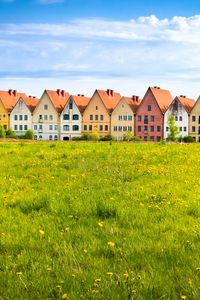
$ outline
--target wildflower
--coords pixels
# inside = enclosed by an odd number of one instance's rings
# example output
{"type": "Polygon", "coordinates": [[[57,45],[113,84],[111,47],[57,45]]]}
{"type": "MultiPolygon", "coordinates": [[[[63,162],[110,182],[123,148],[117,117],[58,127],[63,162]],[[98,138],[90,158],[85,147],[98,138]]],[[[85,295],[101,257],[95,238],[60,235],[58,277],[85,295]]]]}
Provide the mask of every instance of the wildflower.
{"type": "Polygon", "coordinates": [[[43,235],[45,234],[44,230],[40,229],[39,232],[42,236],[43,235]]]}
{"type": "Polygon", "coordinates": [[[181,300],[186,300],[187,298],[187,296],[186,295],[182,295],[181,298],[181,300]]]}
{"type": "Polygon", "coordinates": [[[48,266],[46,270],[50,272],[51,270],[50,266],[49,268],[48,266]]]}
{"type": "Polygon", "coordinates": [[[67,294],[65,292],[62,296],[62,299],[69,299],[67,294]]]}
{"type": "Polygon", "coordinates": [[[63,284],[64,282],[65,281],[60,281],[60,284],[63,284]]]}
{"type": "Polygon", "coordinates": [[[129,276],[128,272],[125,272],[124,274],[125,280],[126,278],[126,281],[129,276]]]}
{"type": "Polygon", "coordinates": [[[104,225],[102,221],[98,223],[99,227],[103,227],[103,225],[104,225]]]}
{"type": "Polygon", "coordinates": [[[72,277],[75,277],[77,275],[73,274],[72,273],[72,277]]]}
{"type": "Polygon", "coordinates": [[[110,241],[107,243],[108,247],[113,248],[115,247],[115,243],[110,241]]]}
{"type": "Polygon", "coordinates": [[[86,249],[82,250],[85,252],[83,253],[87,253],[87,250],[86,249]]]}
{"type": "Polygon", "coordinates": [[[102,280],[99,278],[97,279],[95,279],[95,283],[98,283],[102,280]]]}
{"type": "Polygon", "coordinates": [[[22,272],[16,272],[17,277],[18,276],[22,275],[22,272]]]}
{"type": "Polygon", "coordinates": [[[59,285],[57,285],[56,288],[60,289],[62,287],[59,285]]]}
{"type": "Polygon", "coordinates": [[[198,267],[197,266],[196,271],[200,271],[200,267],[198,267]]]}
{"type": "Polygon", "coordinates": [[[113,273],[111,272],[107,272],[107,275],[110,277],[114,276],[113,275],[113,273]]]}

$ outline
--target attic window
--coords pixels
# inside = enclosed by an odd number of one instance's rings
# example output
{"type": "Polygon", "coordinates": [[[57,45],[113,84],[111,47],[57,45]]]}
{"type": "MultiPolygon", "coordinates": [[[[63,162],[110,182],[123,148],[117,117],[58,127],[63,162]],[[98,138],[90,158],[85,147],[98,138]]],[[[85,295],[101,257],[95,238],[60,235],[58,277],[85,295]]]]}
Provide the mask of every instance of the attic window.
{"type": "Polygon", "coordinates": [[[96,106],[96,110],[98,110],[98,106],[96,106]]]}
{"type": "Polygon", "coordinates": [[[71,101],[69,104],[69,109],[73,109],[73,103],[71,101]]]}
{"type": "Polygon", "coordinates": [[[48,110],[48,105],[46,103],[44,106],[44,110],[48,110]]]}
{"type": "Polygon", "coordinates": [[[151,105],[148,105],[147,108],[148,111],[151,111],[151,105]]]}

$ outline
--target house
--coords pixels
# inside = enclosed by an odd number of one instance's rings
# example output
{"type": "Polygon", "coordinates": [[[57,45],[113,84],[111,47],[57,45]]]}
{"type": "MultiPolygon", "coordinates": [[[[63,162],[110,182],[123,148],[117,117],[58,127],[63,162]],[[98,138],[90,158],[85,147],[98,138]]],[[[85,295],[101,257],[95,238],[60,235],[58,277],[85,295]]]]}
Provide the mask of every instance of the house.
{"type": "Polygon", "coordinates": [[[175,99],[174,99],[165,113],[164,118],[164,138],[166,139],[170,133],[170,130],[169,126],[168,119],[170,115],[174,116],[176,126],[178,127],[179,132],[179,136],[188,136],[189,132],[189,115],[195,103],[195,99],[190,99],[183,95],[182,95],[175,97],[175,99]]]}
{"type": "Polygon", "coordinates": [[[57,89],[56,91],[50,90],[45,90],[42,95],[39,102],[36,107],[33,113],[32,122],[33,129],[34,133],[34,138],[37,140],[60,140],[60,116],[70,95],[63,90],[57,89]]]}
{"type": "Polygon", "coordinates": [[[22,96],[24,97],[21,96],[15,105],[10,114],[10,128],[16,133],[14,134],[20,135],[24,134],[28,130],[32,130],[32,115],[33,111],[38,103],[39,99],[35,97],[29,96],[30,97],[22,96]]]}
{"type": "Polygon", "coordinates": [[[95,91],[88,104],[83,114],[83,126],[82,133],[97,133],[100,137],[106,135],[111,134],[111,114],[114,109],[120,100],[122,96],[118,93],[117,93],[112,90],[108,89],[109,90],[95,90],[95,91]]]}
{"type": "Polygon", "coordinates": [[[10,114],[16,103],[20,97],[26,97],[26,94],[24,93],[20,93],[15,90],[10,89],[7,91],[0,91],[0,126],[1,124],[6,131],[9,128],[10,124],[10,114]]]}
{"type": "Polygon", "coordinates": [[[82,128],[82,115],[85,109],[89,102],[89,98],[84,96],[84,95],[79,94],[76,96],[70,96],[61,114],[60,119],[60,139],[63,140],[70,140],[74,137],[81,136],[82,128]]]}
{"type": "Polygon", "coordinates": [[[164,133],[163,127],[164,123],[164,114],[173,100],[171,95],[169,91],[156,86],[154,87],[149,87],[146,93],[137,110],[135,122],[135,135],[141,137],[142,140],[159,141],[163,139],[164,133]]]}
{"type": "Polygon", "coordinates": [[[194,139],[196,142],[200,142],[200,96],[195,103],[193,107],[190,112],[189,119],[189,135],[191,135],[194,139]]]}
{"type": "Polygon", "coordinates": [[[117,140],[123,140],[123,135],[128,131],[130,132],[133,137],[134,135],[134,122],[135,114],[139,105],[141,101],[138,96],[133,96],[132,98],[128,97],[122,97],[115,108],[114,109],[111,116],[111,133],[115,138],[117,140]]]}

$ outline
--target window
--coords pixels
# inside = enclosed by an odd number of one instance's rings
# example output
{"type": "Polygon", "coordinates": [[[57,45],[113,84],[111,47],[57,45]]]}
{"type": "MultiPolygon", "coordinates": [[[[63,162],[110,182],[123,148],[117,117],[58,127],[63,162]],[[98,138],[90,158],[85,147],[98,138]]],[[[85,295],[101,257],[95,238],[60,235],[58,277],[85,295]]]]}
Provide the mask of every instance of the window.
{"type": "Polygon", "coordinates": [[[188,131],[187,130],[187,127],[184,127],[184,132],[188,131]]]}
{"type": "Polygon", "coordinates": [[[175,116],[175,121],[178,121],[178,116],[175,116]]]}
{"type": "Polygon", "coordinates": [[[154,132],[154,126],[150,126],[150,131],[153,132],[154,132]]]}
{"type": "Polygon", "coordinates": [[[99,128],[100,131],[103,131],[103,125],[100,125],[99,128]]]}
{"type": "Polygon", "coordinates": [[[141,126],[138,126],[138,132],[141,132],[141,126]]]}
{"type": "Polygon", "coordinates": [[[23,120],[23,115],[19,115],[19,120],[23,120]]]}
{"type": "Polygon", "coordinates": [[[166,131],[168,132],[169,131],[169,127],[166,127],[166,131]]]}
{"type": "Polygon", "coordinates": [[[44,115],[44,120],[48,120],[48,115],[44,115]]]}
{"type": "Polygon", "coordinates": [[[49,130],[53,130],[53,125],[49,125],[49,130]]]}
{"type": "Polygon", "coordinates": [[[70,130],[70,126],[68,125],[63,125],[63,131],[69,131],[70,130]]]}
{"type": "Polygon", "coordinates": [[[58,141],[56,140],[58,140],[58,136],[56,134],[54,137],[54,140],[58,141]]]}
{"type": "Polygon", "coordinates": [[[93,118],[93,115],[90,115],[90,119],[92,122],[93,118]]]}
{"type": "Polygon", "coordinates": [[[39,125],[39,129],[42,130],[43,128],[43,126],[41,125],[39,125]]]}
{"type": "Polygon", "coordinates": [[[154,116],[152,114],[151,118],[151,122],[154,122],[154,116]]]}
{"type": "Polygon", "coordinates": [[[7,125],[3,125],[3,127],[6,131],[7,129],[7,125]]]}
{"type": "Polygon", "coordinates": [[[122,119],[122,115],[119,115],[119,121],[123,120],[122,119]]]}
{"type": "Polygon", "coordinates": [[[147,141],[148,137],[146,136],[144,136],[144,141],[147,141]]]}
{"type": "Polygon", "coordinates": [[[142,120],[141,115],[138,115],[138,121],[141,121],[142,120]]]}
{"type": "Polygon", "coordinates": [[[39,120],[42,120],[42,115],[39,115],[39,120]]]}
{"type": "Polygon", "coordinates": [[[124,121],[127,121],[127,115],[124,115],[123,118],[124,121]]]}
{"type": "Polygon", "coordinates": [[[72,130],[74,131],[78,131],[79,130],[79,126],[77,125],[73,125],[72,130]]]}
{"type": "Polygon", "coordinates": [[[4,114],[3,117],[4,118],[7,116],[4,114]]]}
{"type": "Polygon", "coordinates": [[[147,108],[148,111],[151,111],[151,105],[148,105],[147,108]]]}
{"type": "Polygon", "coordinates": [[[96,106],[96,110],[98,110],[98,106],[96,106]]]}
{"type": "Polygon", "coordinates": [[[19,125],[19,130],[23,130],[23,125],[19,125]]]}
{"type": "Polygon", "coordinates": [[[179,121],[182,121],[182,116],[180,116],[179,119],[179,121]]]}
{"type": "Polygon", "coordinates": [[[69,104],[69,109],[73,109],[73,102],[71,100],[69,104]]]}
{"type": "Polygon", "coordinates": [[[14,115],[14,120],[18,120],[18,115],[14,115]]]}
{"type": "Polygon", "coordinates": [[[28,130],[28,126],[26,125],[24,125],[24,130],[28,130]]]}
{"type": "Polygon", "coordinates": [[[73,120],[79,120],[79,115],[78,114],[74,114],[73,116],[73,120]]]}
{"type": "Polygon", "coordinates": [[[118,126],[118,131],[121,132],[122,132],[122,126],[118,126]]]}
{"type": "Polygon", "coordinates": [[[103,121],[103,115],[100,115],[100,120],[103,121]]]}
{"type": "Polygon", "coordinates": [[[148,124],[148,116],[146,114],[144,117],[144,124],[148,124]]]}
{"type": "Polygon", "coordinates": [[[28,115],[24,115],[24,120],[28,120],[28,115]]]}
{"type": "Polygon", "coordinates": [[[70,118],[69,114],[64,114],[63,116],[63,120],[69,120],[70,118]]]}
{"type": "Polygon", "coordinates": [[[49,115],[49,120],[52,121],[53,119],[53,115],[49,115]]]}
{"type": "Polygon", "coordinates": [[[105,125],[105,131],[108,131],[108,125],[105,125]]]}
{"type": "Polygon", "coordinates": [[[158,135],[156,139],[158,142],[161,141],[161,137],[159,136],[158,135]]]}
{"type": "Polygon", "coordinates": [[[1,117],[1,113],[0,116],[0,121],[2,118],[1,117]]]}
{"type": "Polygon", "coordinates": [[[117,126],[114,126],[114,131],[117,131],[117,126]]]}
{"type": "Polygon", "coordinates": [[[95,115],[95,120],[98,121],[98,115],[95,115]]]}
{"type": "Polygon", "coordinates": [[[192,122],[196,122],[196,116],[192,116],[192,122]]]}
{"type": "Polygon", "coordinates": [[[92,131],[92,125],[89,125],[89,131],[92,131]]]}
{"type": "Polygon", "coordinates": [[[161,130],[161,126],[157,126],[157,131],[160,132],[161,130]]]}
{"type": "Polygon", "coordinates": [[[37,125],[34,125],[34,130],[37,130],[37,125]]]}
{"type": "Polygon", "coordinates": [[[44,106],[44,110],[48,110],[48,105],[46,103],[44,106]]]}
{"type": "Polygon", "coordinates": [[[40,134],[39,136],[39,140],[42,140],[42,136],[40,134]]]}
{"type": "Polygon", "coordinates": [[[132,121],[132,116],[130,115],[128,115],[128,120],[131,121],[132,121]]]}
{"type": "Polygon", "coordinates": [[[37,135],[34,135],[34,140],[37,140],[37,135]]]}
{"type": "Polygon", "coordinates": [[[58,125],[54,125],[54,130],[58,130],[58,125]]]}
{"type": "Polygon", "coordinates": [[[144,127],[144,131],[148,131],[148,126],[145,125],[144,127]]]}
{"type": "Polygon", "coordinates": [[[14,125],[14,130],[17,131],[18,130],[18,126],[16,125],[14,125]]]}
{"type": "Polygon", "coordinates": [[[128,126],[128,131],[132,131],[132,126],[128,126]]]}
{"type": "Polygon", "coordinates": [[[84,130],[87,131],[87,125],[84,125],[84,130]]]}
{"type": "Polygon", "coordinates": [[[179,131],[182,132],[182,127],[179,127],[179,131]]]}
{"type": "Polygon", "coordinates": [[[154,136],[150,136],[150,141],[154,141],[154,136]]]}
{"type": "Polygon", "coordinates": [[[52,135],[49,135],[49,140],[52,140],[53,139],[52,135]]]}
{"type": "Polygon", "coordinates": [[[123,126],[123,131],[127,131],[127,126],[123,126]]]}

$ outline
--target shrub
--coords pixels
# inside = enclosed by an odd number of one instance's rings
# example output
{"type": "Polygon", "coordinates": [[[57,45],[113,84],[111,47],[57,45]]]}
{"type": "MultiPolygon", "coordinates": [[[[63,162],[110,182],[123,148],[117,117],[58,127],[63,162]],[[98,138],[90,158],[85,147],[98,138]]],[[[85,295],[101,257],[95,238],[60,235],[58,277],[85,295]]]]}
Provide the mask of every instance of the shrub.
{"type": "Polygon", "coordinates": [[[102,141],[114,141],[114,137],[110,134],[107,135],[102,137],[101,136],[99,140],[102,141]]]}
{"type": "Polygon", "coordinates": [[[182,138],[183,142],[188,143],[194,143],[195,141],[193,137],[191,136],[185,136],[184,138],[183,136],[183,140],[182,138]]]}
{"type": "Polygon", "coordinates": [[[133,136],[133,139],[131,139],[135,142],[140,142],[142,140],[141,137],[137,136],[133,136]]]}
{"type": "Polygon", "coordinates": [[[131,131],[126,131],[123,136],[123,141],[132,141],[133,140],[133,136],[131,131]]]}
{"type": "Polygon", "coordinates": [[[32,130],[27,130],[24,136],[25,139],[33,140],[34,134],[32,130]]]}
{"type": "Polygon", "coordinates": [[[0,138],[5,138],[6,136],[6,134],[4,128],[3,129],[2,125],[0,125],[0,138]]]}
{"type": "Polygon", "coordinates": [[[10,127],[7,131],[6,129],[6,137],[9,138],[16,138],[16,135],[14,131],[13,133],[13,131],[10,127]]]}

